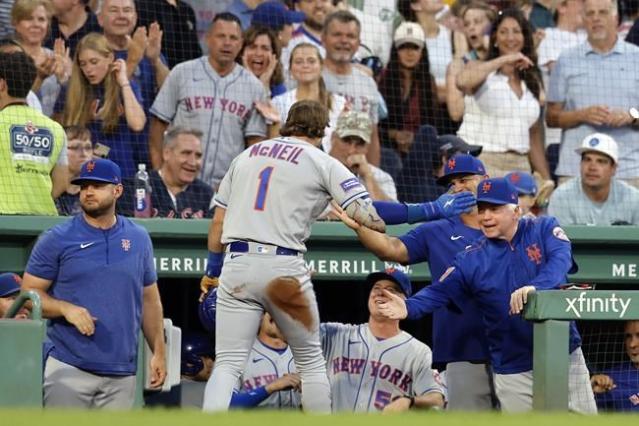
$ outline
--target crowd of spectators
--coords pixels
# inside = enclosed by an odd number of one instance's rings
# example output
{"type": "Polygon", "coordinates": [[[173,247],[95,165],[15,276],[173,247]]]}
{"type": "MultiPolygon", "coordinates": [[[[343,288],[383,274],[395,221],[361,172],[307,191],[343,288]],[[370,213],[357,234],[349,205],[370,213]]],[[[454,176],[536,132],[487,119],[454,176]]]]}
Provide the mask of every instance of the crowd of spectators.
{"type": "MultiPolygon", "coordinates": [[[[155,215],[163,217],[204,217],[210,215],[210,198],[236,155],[249,145],[269,137],[277,137],[293,102],[310,99],[322,102],[331,112],[321,149],[345,162],[365,182],[373,176],[385,183],[376,198],[412,202],[428,201],[448,190],[435,184],[444,161],[457,151],[479,154],[490,176],[497,177],[513,172],[533,175],[548,200],[548,188],[559,185],[551,210],[565,224],[637,224],[630,208],[638,202],[639,154],[636,137],[639,100],[636,72],[639,67],[639,49],[632,43],[639,26],[634,24],[638,9],[632,0],[572,0],[521,2],[470,0],[377,0],[364,2],[332,0],[235,0],[216,14],[203,37],[197,33],[195,11],[188,1],[112,0],[12,0],[0,6],[1,53],[26,53],[36,72],[24,102],[64,126],[68,138],[55,141],[54,152],[65,153],[55,169],[66,167],[72,177],[91,156],[109,158],[120,166],[128,188],[118,208],[123,214],[133,214],[133,177],[140,164],[146,164],[151,176],[155,215]],[[366,115],[370,124],[360,114],[361,138],[335,136],[341,115],[353,112],[366,115]],[[595,135],[618,150],[613,158],[609,153],[574,153],[595,135]],[[607,158],[606,178],[594,181],[595,154],[607,158]],[[167,131],[178,136],[167,141],[167,131]]],[[[51,195],[60,215],[76,214],[78,187],[57,184],[51,195]]],[[[26,204],[0,214],[54,214],[48,207],[35,210],[26,204]]],[[[27,190],[16,179],[0,181],[4,193],[27,190]]],[[[3,110],[3,126],[22,125],[21,118],[3,110]]],[[[544,214],[546,203],[539,203],[533,211],[544,214]]]]}

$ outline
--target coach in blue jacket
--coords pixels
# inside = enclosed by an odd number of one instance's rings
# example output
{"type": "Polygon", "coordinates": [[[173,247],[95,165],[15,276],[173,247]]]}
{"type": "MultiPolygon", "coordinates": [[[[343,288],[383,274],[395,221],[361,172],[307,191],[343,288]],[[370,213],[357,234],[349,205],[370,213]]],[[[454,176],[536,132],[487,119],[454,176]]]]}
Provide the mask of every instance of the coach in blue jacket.
{"type": "MultiPolygon", "coordinates": [[[[546,216],[534,219],[522,219],[516,189],[504,177],[482,180],[477,187],[477,199],[481,229],[484,235],[456,257],[455,261],[433,285],[425,288],[406,301],[388,292],[389,301],[381,306],[382,313],[393,319],[416,319],[452,303],[463,310],[465,301],[471,299],[477,302],[486,328],[490,356],[495,378],[496,392],[501,404],[502,410],[512,412],[526,411],[532,409],[532,373],[533,331],[532,324],[519,316],[529,291],[554,289],[567,280],[567,273],[577,270],[572,258],[570,242],[555,218],[546,216]]],[[[584,413],[596,413],[596,407],[589,379],[589,375],[580,346],[581,340],[573,322],[570,329],[570,351],[569,406],[571,410],[584,413]]]]}

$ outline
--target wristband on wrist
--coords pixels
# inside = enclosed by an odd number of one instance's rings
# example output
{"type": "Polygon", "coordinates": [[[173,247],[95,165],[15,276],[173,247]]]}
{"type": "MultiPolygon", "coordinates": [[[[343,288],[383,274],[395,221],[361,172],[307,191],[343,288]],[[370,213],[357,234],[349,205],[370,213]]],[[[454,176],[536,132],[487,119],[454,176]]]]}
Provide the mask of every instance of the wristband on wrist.
{"type": "Polygon", "coordinates": [[[393,402],[398,399],[402,398],[406,398],[409,399],[409,409],[413,407],[415,404],[415,397],[408,395],[397,395],[399,396],[395,396],[391,401],[393,402]]]}
{"type": "Polygon", "coordinates": [[[210,277],[219,277],[221,270],[223,262],[224,257],[224,253],[218,253],[209,251],[208,254],[207,266],[206,271],[206,275],[210,277]]]}
{"type": "Polygon", "coordinates": [[[125,84],[120,86],[121,90],[122,89],[126,87],[128,87],[132,86],[128,83],[125,84]]]}

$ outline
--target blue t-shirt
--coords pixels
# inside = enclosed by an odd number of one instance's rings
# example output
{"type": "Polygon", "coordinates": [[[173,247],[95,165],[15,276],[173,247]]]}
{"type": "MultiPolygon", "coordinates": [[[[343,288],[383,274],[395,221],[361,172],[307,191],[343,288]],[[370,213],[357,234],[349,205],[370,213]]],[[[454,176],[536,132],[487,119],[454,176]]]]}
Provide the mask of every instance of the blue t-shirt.
{"type": "Polygon", "coordinates": [[[639,412],[639,368],[632,363],[628,361],[612,367],[613,368],[602,373],[611,377],[616,387],[610,391],[600,394],[595,394],[597,404],[600,409],[606,411],[612,411],[639,412]]]}
{"type": "MultiPolygon", "coordinates": [[[[471,247],[458,254],[453,264],[434,284],[423,289],[407,300],[408,319],[415,319],[447,305],[452,302],[465,311],[465,302],[475,300],[481,313],[488,341],[491,364],[495,372],[501,374],[513,374],[532,370],[533,340],[533,324],[518,315],[509,315],[511,293],[524,286],[531,285],[538,290],[557,289],[559,285],[567,282],[567,274],[577,271],[573,260],[570,242],[554,217],[547,216],[534,219],[520,219],[516,233],[510,243],[504,240],[481,238],[473,243],[471,247]]],[[[571,353],[582,344],[575,325],[571,321],[569,349],[571,353]]]]}
{"type": "MultiPolygon", "coordinates": [[[[487,342],[480,312],[476,301],[470,300],[462,311],[450,305],[433,312],[433,362],[440,363],[467,361],[479,362],[488,360],[487,342]]],[[[465,225],[458,216],[451,219],[444,219],[426,223],[419,226],[399,238],[404,244],[408,251],[410,264],[428,261],[433,282],[440,277],[453,262],[457,254],[472,244],[472,242],[483,235],[479,229],[474,229],[465,225]]]]}
{"type": "Polygon", "coordinates": [[[95,374],[112,375],[133,375],[136,371],[138,337],[141,325],[143,287],[154,284],[157,280],[150,237],[144,228],[121,216],[117,216],[117,223],[106,231],[87,224],[84,215],[80,214],[44,232],[38,240],[32,252],[25,271],[39,278],[53,281],[48,291],[52,298],[66,301],[85,308],[96,318],[95,333],[91,336],[84,336],[62,317],[49,320],[47,336],[52,346],[49,354],[58,360],[95,374]]]}

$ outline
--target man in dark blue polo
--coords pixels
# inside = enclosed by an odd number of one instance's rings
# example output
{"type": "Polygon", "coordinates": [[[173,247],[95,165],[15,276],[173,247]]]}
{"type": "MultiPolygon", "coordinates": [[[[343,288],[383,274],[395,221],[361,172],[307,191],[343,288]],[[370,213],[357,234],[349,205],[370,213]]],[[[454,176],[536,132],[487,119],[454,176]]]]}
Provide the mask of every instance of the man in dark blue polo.
{"type": "Polygon", "coordinates": [[[98,159],[83,164],[80,175],[71,182],[80,186],[80,201],[82,213],[45,231],[38,240],[30,256],[23,279],[22,289],[38,291],[42,300],[43,317],[49,318],[45,348],[46,358],[43,389],[45,407],[124,408],[132,407],[135,393],[138,338],[140,326],[153,353],[150,364],[152,386],[161,386],[166,375],[162,312],[150,237],[144,228],[121,216],[115,216],[115,203],[122,193],[120,168],[110,160],[98,159]]]}

